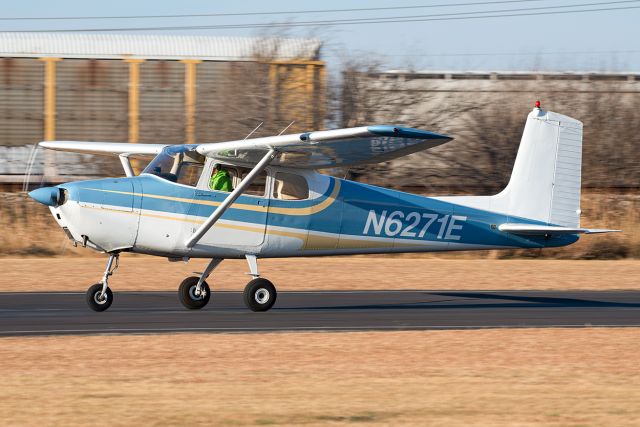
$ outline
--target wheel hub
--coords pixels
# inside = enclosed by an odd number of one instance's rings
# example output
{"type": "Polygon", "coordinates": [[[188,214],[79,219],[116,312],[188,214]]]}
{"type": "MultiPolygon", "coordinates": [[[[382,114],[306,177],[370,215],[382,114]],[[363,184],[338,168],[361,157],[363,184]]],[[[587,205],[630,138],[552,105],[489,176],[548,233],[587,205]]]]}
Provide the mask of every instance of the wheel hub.
{"type": "Polygon", "coordinates": [[[201,288],[199,294],[196,293],[196,285],[195,285],[191,287],[190,286],[189,293],[191,299],[195,300],[199,300],[203,299],[205,295],[205,290],[201,288]]]}
{"type": "Polygon", "coordinates": [[[98,304],[102,305],[106,303],[108,298],[106,292],[104,294],[100,291],[94,294],[94,301],[98,304]]]}
{"type": "Polygon", "coordinates": [[[260,304],[264,304],[268,302],[270,297],[270,292],[266,289],[264,288],[260,288],[255,292],[254,297],[256,302],[260,304]]]}

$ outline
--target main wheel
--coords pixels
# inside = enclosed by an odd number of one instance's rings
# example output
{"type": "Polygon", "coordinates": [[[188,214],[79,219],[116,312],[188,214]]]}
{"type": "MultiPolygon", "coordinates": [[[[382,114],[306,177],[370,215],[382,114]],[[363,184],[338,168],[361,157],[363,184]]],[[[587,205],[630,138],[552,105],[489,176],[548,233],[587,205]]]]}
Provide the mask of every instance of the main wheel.
{"type": "Polygon", "coordinates": [[[86,301],[89,307],[93,310],[97,312],[101,312],[107,310],[111,305],[113,301],[113,291],[109,288],[106,289],[104,296],[103,295],[101,299],[102,289],[103,285],[99,283],[93,285],[87,290],[86,295],[86,301]]]}
{"type": "Polygon", "coordinates": [[[275,304],[277,296],[276,288],[269,280],[262,278],[257,278],[250,281],[246,286],[243,293],[245,305],[254,312],[261,312],[269,310],[275,304]]]}
{"type": "Polygon", "coordinates": [[[211,296],[209,285],[204,280],[201,285],[201,294],[196,296],[196,286],[199,280],[199,277],[188,277],[179,285],[179,299],[182,305],[188,309],[200,309],[207,305],[211,296]]]}

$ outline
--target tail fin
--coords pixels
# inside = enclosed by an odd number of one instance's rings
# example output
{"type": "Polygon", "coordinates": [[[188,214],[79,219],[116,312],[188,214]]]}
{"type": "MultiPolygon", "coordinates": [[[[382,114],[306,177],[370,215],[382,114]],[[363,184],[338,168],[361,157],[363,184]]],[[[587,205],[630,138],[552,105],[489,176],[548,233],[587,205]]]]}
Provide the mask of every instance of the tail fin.
{"type": "Polygon", "coordinates": [[[504,212],[512,216],[531,219],[565,227],[580,227],[581,160],[582,154],[582,122],[569,117],[535,108],[528,116],[510,180],[507,186],[502,192],[491,198],[491,210],[504,212]]]}

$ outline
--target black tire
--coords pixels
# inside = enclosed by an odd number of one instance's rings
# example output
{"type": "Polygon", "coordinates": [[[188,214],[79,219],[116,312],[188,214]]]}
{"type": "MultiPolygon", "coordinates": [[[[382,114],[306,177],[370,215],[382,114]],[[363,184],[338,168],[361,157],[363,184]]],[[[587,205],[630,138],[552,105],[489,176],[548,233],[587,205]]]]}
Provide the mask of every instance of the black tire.
{"type": "Polygon", "coordinates": [[[113,293],[111,289],[107,287],[105,294],[105,298],[101,300],[100,297],[102,290],[103,285],[99,283],[93,285],[89,287],[86,293],[86,301],[90,309],[97,312],[101,312],[107,310],[111,305],[113,301],[113,293]]]}
{"type": "Polygon", "coordinates": [[[180,302],[185,308],[193,310],[200,309],[207,305],[211,296],[211,292],[208,284],[204,280],[201,285],[201,289],[204,294],[199,297],[196,296],[194,292],[199,279],[198,277],[188,277],[180,284],[178,293],[180,302]]]}
{"type": "Polygon", "coordinates": [[[250,281],[246,286],[243,293],[245,305],[251,310],[255,312],[262,312],[267,311],[272,308],[276,301],[277,297],[277,292],[275,287],[269,280],[262,278],[257,278],[250,281]]]}

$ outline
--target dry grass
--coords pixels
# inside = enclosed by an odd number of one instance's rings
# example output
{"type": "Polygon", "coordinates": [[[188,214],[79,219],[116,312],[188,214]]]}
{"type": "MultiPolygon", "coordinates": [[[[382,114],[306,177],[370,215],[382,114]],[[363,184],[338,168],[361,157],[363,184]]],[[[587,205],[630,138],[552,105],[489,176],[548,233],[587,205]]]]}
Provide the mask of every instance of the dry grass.
{"type": "MultiPolygon", "coordinates": [[[[591,290],[640,289],[640,260],[596,261],[562,260],[493,260],[361,257],[333,257],[260,260],[261,273],[275,283],[280,290],[358,289],[491,289],[511,290],[516,289],[586,289],[591,290]]],[[[0,291],[85,291],[88,286],[101,278],[106,259],[102,258],[0,258],[0,291]]],[[[193,260],[188,263],[172,263],[160,258],[122,255],[120,268],[110,280],[115,291],[130,290],[175,290],[180,282],[195,271],[203,271],[206,260],[193,260]]],[[[225,260],[208,281],[214,289],[241,290],[249,280],[247,262],[239,260],[225,260]]]]}
{"type": "Polygon", "coordinates": [[[634,426],[640,423],[639,329],[551,329],[374,333],[330,333],[206,335],[111,336],[26,338],[0,339],[0,425],[324,425],[365,424],[383,425],[490,426],[510,425],[519,426],[634,426]]]}

